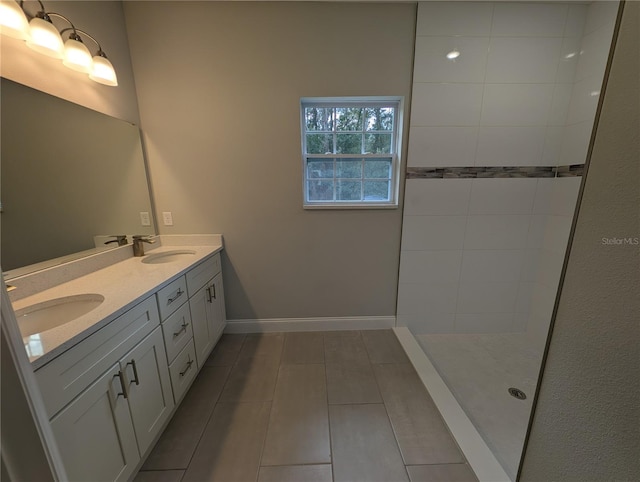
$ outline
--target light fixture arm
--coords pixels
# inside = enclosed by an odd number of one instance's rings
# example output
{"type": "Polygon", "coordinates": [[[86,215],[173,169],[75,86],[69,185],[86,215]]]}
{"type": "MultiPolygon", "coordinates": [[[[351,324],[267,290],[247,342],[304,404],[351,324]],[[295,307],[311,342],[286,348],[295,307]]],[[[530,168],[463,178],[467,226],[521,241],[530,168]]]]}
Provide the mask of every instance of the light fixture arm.
{"type": "Polygon", "coordinates": [[[74,38],[74,40],[80,40],[78,33],[89,38],[97,45],[98,49],[96,55],[106,58],[106,56],[103,51],[100,44],[93,36],[89,34],[85,31],[75,28],[72,23],[71,26],[60,31],[61,35],[67,31],[73,30],[72,35],[79,38],[74,38]]]}

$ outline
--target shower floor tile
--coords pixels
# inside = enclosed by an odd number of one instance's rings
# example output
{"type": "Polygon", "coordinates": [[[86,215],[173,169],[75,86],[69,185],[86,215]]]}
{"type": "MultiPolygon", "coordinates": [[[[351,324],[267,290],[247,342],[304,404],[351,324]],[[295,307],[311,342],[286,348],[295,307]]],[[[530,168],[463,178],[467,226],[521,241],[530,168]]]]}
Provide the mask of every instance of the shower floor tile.
{"type": "Polygon", "coordinates": [[[419,335],[415,337],[447,385],[509,476],[515,480],[523,446],[543,352],[535,349],[525,333],[505,334],[441,334],[419,335]],[[510,395],[507,390],[512,387],[522,390],[528,397],[524,400],[519,400],[510,395]]]}

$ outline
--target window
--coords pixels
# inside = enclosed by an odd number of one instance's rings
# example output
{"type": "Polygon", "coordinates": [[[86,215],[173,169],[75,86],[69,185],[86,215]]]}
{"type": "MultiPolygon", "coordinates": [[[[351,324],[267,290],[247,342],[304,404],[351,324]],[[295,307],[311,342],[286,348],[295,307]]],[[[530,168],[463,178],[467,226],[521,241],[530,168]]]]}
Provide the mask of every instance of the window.
{"type": "Polygon", "coordinates": [[[303,166],[304,178],[303,192],[305,208],[355,207],[397,207],[397,193],[400,144],[401,98],[370,98],[309,98],[301,100],[303,166]]]}

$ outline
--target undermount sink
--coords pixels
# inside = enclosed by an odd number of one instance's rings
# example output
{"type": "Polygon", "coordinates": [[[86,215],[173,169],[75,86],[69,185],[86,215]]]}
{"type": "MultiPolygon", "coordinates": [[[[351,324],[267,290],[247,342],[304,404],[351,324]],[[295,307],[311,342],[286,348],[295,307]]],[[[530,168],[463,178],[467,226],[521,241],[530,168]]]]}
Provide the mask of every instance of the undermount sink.
{"type": "Polygon", "coordinates": [[[151,254],[146,256],[142,258],[142,263],[149,264],[157,264],[170,263],[176,261],[195,255],[195,251],[191,250],[174,250],[170,251],[166,251],[161,253],[151,254]]]}
{"type": "Polygon", "coordinates": [[[52,329],[74,320],[88,313],[98,307],[104,300],[104,296],[97,294],[82,294],[48,300],[16,311],[16,315],[18,323],[22,336],[25,337],[52,329]]]}

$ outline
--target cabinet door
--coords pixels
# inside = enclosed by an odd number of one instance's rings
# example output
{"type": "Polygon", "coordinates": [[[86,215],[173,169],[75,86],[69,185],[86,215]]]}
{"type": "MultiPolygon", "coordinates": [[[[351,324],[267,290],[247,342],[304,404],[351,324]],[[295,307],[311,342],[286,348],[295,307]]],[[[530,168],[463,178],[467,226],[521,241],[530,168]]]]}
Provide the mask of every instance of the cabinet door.
{"type": "Polygon", "coordinates": [[[144,454],[170,415],[174,405],[161,327],[158,327],[119,362],[128,385],[129,404],[140,454],[144,454]]]}
{"type": "Polygon", "coordinates": [[[122,384],[127,382],[119,377],[120,367],[116,364],[99,378],[50,421],[69,480],[82,482],[89,481],[125,481],[131,476],[140,458],[136,444],[134,431],[127,401],[124,397],[124,392],[122,384]]]}
{"type": "Polygon", "coordinates": [[[189,300],[196,356],[198,367],[202,367],[213,347],[213,333],[211,333],[211,326],[209,322],[210,301],[210,293],[208,282],[204,287],[197,291],[189,300]]]}
{"type": "Polygon", "coordinates": [[[226,317],[224,301],[224,293],[222,281],[222,273],[219,273],[208,285],[209,293],[208,302],[208,320],[210,327],[210,334],[212,337],[212,344],[215,345],[221,335],[226,325],[226,317]]]}

